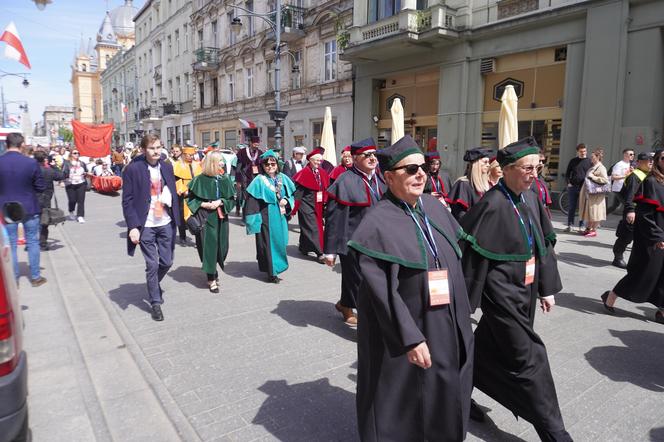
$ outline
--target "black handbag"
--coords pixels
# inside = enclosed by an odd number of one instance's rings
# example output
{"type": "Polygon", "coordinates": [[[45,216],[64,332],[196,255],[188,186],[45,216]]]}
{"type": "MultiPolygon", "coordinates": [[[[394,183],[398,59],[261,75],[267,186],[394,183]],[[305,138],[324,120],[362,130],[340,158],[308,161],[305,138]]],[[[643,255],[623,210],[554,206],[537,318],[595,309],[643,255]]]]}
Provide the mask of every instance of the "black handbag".
{"type": "Polygon", "coordinates": [[[201,207],[186,220],[186,224],[187,228],[192,235],[196,235],[200,234],[205,224],[210,211],[206,210],[201,207]]]}
{"type": "Polygon", "coordinates": [[[55,201],[55,208],[46,207],[48,208],[42,208],[40,216],[40,225],[55,225],[66,222],[66,217],[63,210],[59,209],[58,205],[57,198],[54,193],[53,197],[55,201]]]}

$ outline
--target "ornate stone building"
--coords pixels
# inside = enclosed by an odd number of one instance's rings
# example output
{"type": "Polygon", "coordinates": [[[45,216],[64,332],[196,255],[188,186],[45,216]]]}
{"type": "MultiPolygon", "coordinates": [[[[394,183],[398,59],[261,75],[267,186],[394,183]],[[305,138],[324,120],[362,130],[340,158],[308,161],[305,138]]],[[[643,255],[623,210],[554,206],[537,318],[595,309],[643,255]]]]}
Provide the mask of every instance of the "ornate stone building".
{"type": "Polygon", "coordinates": [[[132,4],[132,0],[125,0],[125,4],[106,13],[96,37],[95,44],[91,38],[87,44],[82,40],[71,67],[71,78],[75,119],[89,123],[99,123],[104,121],[102,90],[100,81],[101,74],[106,68],[109,62],[117,52],[123,49],[127,50],[134,45],[134,28],[132,19],[137,10],[132,4]]]}
{"type": "Polygon", "coordinates": [[[620,159],[622,149],[628,147],[644,152],[661,142],[664,120],[664,47],[662,36],[664,25],[664,2],[650,0],[355,0],[352,27],[345,31],[348,43],[341,58],[353,62],[355,69],[355,138],[374,135],[384,144],[391,142],[389,105],[394,97],[401,97],[405,103],[406,132],[414,135],[424,147],[438,147],[451,174],[462,174],[464,150],[478,145],[495,146],[501,92],[507,84],[513,84],[519,97],[519,136],[535,136],[548,155],[550,171],[557,175],[559,190],[564,184],[563,172],[578,143],[583,142],[592,148],[604,147],[606,164],[620,159]]]}
{"type": "MultiPolygon", "coordinates": [[[[194,121],[197,144],[205,145],[218,140],[222,146],[229,148],[244,142],[252,135],[259,135],[264,146],[274,147],[274,122],[270,121],[268,110],[275,109],[274,32],[267,22],[258,17],[248,17],[247,13],[227,2],[219,0],[204,1],[195,0],[191,26],[195,50],[193,59],[194,121]],[[230,26],[236,16],[243,24],[239,35],[232,34],[230,26]]],[[[349,0],[297,0],[289,4],[285,2],[282,10],[281,49],[281,109],[289,112],[282,129],[285,158],[289,157],[293,146],[302,145],[310,148],[319,144],[325,107],[331,106],[337,152],[352,141],[353,90],[351,64],[338,60],[337,30],[351,24],[353,3],[349,0]]],[[[275,1],[271,0],[246,0],[236,5],[274,20],[275,1]]]]}
{"type": "Polygon", "coordinates": [[[174,144],[193,143],[192,110],[193,95],[192,82],[192,69],[193,49],[190,20],[192,2],[185,0],[156,1],[147,0],[135,17],[137,37],[135,53],[138,90],[139,125],[142,130],[157,133],[168,148],[174,144]]]}

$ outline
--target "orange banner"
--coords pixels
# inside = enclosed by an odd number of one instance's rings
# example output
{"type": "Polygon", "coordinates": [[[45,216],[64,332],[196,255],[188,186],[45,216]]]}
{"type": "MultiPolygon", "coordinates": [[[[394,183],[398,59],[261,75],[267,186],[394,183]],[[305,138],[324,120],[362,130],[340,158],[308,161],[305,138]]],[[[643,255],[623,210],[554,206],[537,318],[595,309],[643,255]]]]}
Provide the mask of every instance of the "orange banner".
{"type": "Polygon", "coordinates": [[[111,151],[111,143],[112,133],[114,128],[114,124],[86,124],[76,120],[72,120],[73,133],[75,146],[79,151],[82,156],[87,156],[93,158],[103,157],[109,155],[111,151]]]}

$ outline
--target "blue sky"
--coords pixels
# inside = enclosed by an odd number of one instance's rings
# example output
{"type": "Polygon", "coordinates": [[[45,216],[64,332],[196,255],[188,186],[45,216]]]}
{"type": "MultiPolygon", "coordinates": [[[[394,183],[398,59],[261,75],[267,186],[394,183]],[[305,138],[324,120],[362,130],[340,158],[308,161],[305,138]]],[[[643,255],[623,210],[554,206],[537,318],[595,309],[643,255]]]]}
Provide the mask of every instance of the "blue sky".
{"type": "MultiPolygon", "coordinates": [[[[32,0],[0,0],[0,34],[12,20],[15,24],[33,69],[28,70],[22,64],[4,57],[5,42],[0,43],[0,69],[7,72],[18,73],[29,72],[30,87],[24,88],[19,77],[6,76],[0,80],[3,87],[6,101],[28,101],[32,124],[41,119],[44,107],[48,105],[72,106],[71,66],[75,52],[78,48],[82,34],[86,43],[90,37],[94,38],[104,18],[107,7],[111,9],[124,4],[124,0],[55,0],[42,11],[38,10],[32,0]]],[[[19,113],[18,104],[8,104],[8,113],[19,113]]],[[[142,7],[144,0],[134,0],[133,5],[138,8],[142,7]]]]}

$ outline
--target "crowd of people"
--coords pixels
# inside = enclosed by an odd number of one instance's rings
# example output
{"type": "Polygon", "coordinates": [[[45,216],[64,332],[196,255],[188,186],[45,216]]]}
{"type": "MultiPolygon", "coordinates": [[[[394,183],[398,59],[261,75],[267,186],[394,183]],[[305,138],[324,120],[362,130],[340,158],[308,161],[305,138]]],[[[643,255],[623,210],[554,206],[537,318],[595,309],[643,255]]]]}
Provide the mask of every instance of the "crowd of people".
{"type": "MultiPolygon", "coordinates": [[[[556,237],[551,218],[546,156],[531,136],[494,151],[482,148],[469,149],[464,156],[467,166],[464,175],[453,182],[443,169],[439,152],[424,153],[410,135],[381,150],[370,137],[343,148],[339,167],[324,160],[324,148],[294,148],[292,158],[284,162],[274,150],[263,150],[257,137],[230,156],[214,147],[202,153],[192,146],[176,146],[168,153],[157,135],[145,135],[128,161],[112,155],[109,167],[123,175],[122,210],[127,229],[127,251],[131,256],[139,247],[146,263],[146,283],[153,321],[164,321],[161,282],[173,264],[176,240],[187,246],[187,232],[193,236],[210,293],[222,292],[220,274],[229,251],[229,216],[241,216],[247,235],[255,236],[256,262],[268,283],[279,283],[288,267],[288,222],[297,219],[299,226],[298,251],[332,267],[338,256],[341,267],[340,296],[335,306],[345,323],[358,329],[357,413],[361,440],[464,440],[470,419],[485,420],[483,409],[470,398],[475,387],[533,425],[542,441],[572,441],[562,417],[544,343],[533,328],[536,308],[550,313],[562,288],[555,250],[556,237]],[[479,307],[483,314],[473,333],[470,315],[479,307]]],[[[588,159],[586,146],[580,145],[566,172],[571,206],[566,230],[572,232],[578,203],[581,232],[591,239],[606,216],[606,194],[617,191],[625,209],[617,233],[614,265],[628,269],[624,279],[600,296],[606,312],[614,315],[617,298],[656,305],[655,322],[664,323],[664,151],[639,153],[635,164],[633,149],[625,149],[624,164],[605,169],[602,148],[593,149],[588,159]],[[632,254],[625,264],[623,253],[633,239],[632,254]]],[[[19,198],[26,208],[25,225],[33,286],[45,283],[33,259],[40,207],[50,204],[54,181],[66,180],[70,211],[83,218],[85,170],[75,148],[62,161],[41,151],[34,154],[35,162],[20,154],[20,135],[8,139],[9,152],[0,158],[0,203],[19,198]],[[35,198],[10,193],[9,182],[17,183],[35,198]]],[[[14,253],[16,248],[16,229],[9,225],[14,253]]]]}

